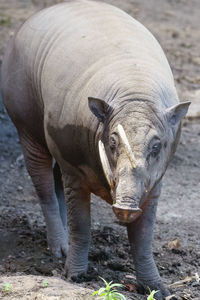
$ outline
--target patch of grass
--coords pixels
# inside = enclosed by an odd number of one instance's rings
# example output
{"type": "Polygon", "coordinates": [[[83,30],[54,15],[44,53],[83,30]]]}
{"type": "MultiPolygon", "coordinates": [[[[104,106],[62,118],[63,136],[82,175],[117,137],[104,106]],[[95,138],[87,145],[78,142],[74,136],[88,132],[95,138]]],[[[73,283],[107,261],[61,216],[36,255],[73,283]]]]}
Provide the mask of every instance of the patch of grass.
{"type": "Polygon", "coordinates": [[[47,288],[48,284],[48,283],[45,279],[43,282],[43,287],[46,288],[47,288]]]}
{"type": "Polygon", "coordinates": [[[9,27],[11,27],[11,17],[10,16],[6,16],[1,13],[0,14],[0,26],[9,27]]]}
{"type": "Polygon", "coordinates": [[[112,288],[121,287],[124,285],[116,283],[112,284],[113,281],[112,281],[109,283],[104,279],[102,277],[98,277],[105,283],[105,287],[103,287],[93,293],[92,296],[98,295],[102,300],[126,300],[126,297],[120,293],[115,289],[112,288]]]}
{"type": "Polygon", "coordinates": [[[2,288],[2,292],[5,294],[7,294],[11,292],[12,290],[12,285],[11,287],[10,283],[5,283],[2,288]]]}

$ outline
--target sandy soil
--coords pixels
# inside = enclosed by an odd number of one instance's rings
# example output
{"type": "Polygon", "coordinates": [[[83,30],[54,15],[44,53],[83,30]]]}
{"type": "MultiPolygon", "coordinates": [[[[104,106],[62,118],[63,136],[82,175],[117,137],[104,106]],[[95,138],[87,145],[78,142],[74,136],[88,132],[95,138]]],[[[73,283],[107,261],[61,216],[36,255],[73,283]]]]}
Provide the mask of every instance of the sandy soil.
{"type": "MultiPolygon", "coordinates": [[[[200,120],[198,116],[200,89],[200,63],[199,48],[200,42],[199,19],[200,4],[199,0],[136,0],[106,0],[123,9],[136,18],[152,31],[163,47],[169,60],[174,74],[179,95],[181,100],[191,99],[194,105],[190,115],[194,116],[184,121],[181,141],[177,152],[165,175],[162,195],[160,200],[155,231],[154,254],[161,275],[164,281],[175,295],[174,299],[200,299],[200,285],[195,278],[196,273],[200,275],[200,162],[200,120]],[[175,246],[172,250],[167,244],[175,238],[179,239],[180,247],[175,246]],[[182,282],[179,287],[173,283],[186,278],[186,282],[182,282]]],[[[47,247],[45,235],[45,228],[39,205],[29,177],[26,171],[16,131],[9,119],[0,101],[0,263],[0,276],[19,275],[25,275],[62,276],[63,260],[58,261],[52,257],[47,247]]],[[[146,299],[145,296],[139,295],[135,289],[135,273],[129,249],[125,228],[117,224],[110,207],[101,200],[93,197],[92,206],[92,243],[89,258],[90,262],[88,275],[78,280],[81,286],[97,289],[101,284],[98,275],[102,276],[106,279],[124,283],[128,287],[123,291],[129,299],[146,299]]],[[[31,14],[42,6],[48,5],[54,1],[24,0],[0,0],[0,62],[5,48],[6,43],[16,27],[31,14]]]]}
{"type": "Polygon", "coordinates": [[[0,299],[7,300],[59,300],[63,299],[78,300],[96,300],[91,296],[92,290],[81,287],[76,284],[72,284],[63,280],[59,278],[28,275],[20,276],[10,276],[12,277],[4,276],[0,277],[0,284],[4,287],[0,291],[0,299]]]}

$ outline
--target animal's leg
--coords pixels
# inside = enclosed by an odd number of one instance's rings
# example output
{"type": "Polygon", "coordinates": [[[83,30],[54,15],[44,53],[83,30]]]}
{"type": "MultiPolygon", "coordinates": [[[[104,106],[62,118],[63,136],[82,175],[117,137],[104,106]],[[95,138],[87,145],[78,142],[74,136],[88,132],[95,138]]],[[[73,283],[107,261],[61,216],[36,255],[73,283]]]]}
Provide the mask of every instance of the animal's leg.
{"type": "Polygon", "coordinates": [[[22,146],[26,163],[27,169],[30,175],[36,190],[46,222],[47,234],[48,243],[51,250],[56,257],[61,257],[62,253],[67,256],[68,243],[67,236],[65,231],[61,220],[58,202],[55,194],[53,173],[52,166],[52,157],[46,148],[46,147],[37,142],[34,138],[24,132],[22,133],[19,132],[20,139],[22,146]]]}
{"type": "Polygon", "coordinates": [[[88,262],[88,255],[90,240],[90,192],[87,187],[82,184],[80,180],[77,176],[67,175],[62,172],[64,184],[64,188],[67,201],[68,222],[69,238],[69,250],[67,258],[65,267],[66,273],[68,277],[75,276],[79,274],[87,272],[88,262]]]}
{"type": "Polygon", "coordinates": [[[57,196],[57,200],[58,200],[60,214],[64,229],[66,230],[66,234],[67,232],[67,212],[66,201],[64,193],[63,185],[62,180],[62,176],[60,170],[60,168],[57,162],[56,163],[53,169],[54,178],[55,190],[57,196]]]}
{"type": "Polygon", "coordinates": [[[135,264],[137,280],[141,288],[147,290],[149,288],[152,290],[160,290],[155,294],[155,298],[160,300],[169,295],[168,291],[164,286],[162,282],[157,268],[153,256],[152,249],[153,229],[155,221],[157,205],[159,196],[160,196],[161,184],[160,183],[152,192],[143,210],[141,217],[134,222],[127,225],[128,235],[135,264]]]}

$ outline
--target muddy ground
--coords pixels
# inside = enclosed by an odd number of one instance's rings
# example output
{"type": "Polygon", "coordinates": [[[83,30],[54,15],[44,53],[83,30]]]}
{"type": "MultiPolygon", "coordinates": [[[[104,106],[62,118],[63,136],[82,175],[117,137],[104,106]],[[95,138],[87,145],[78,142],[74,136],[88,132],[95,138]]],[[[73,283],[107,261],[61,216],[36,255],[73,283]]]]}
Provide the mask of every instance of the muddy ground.
{"type": "MultiPolygon", "coordinates": [[[[160,200],[155,231],[154,252],[155,259],[164,282],[169,286],[176,299],[200,299],[200,285],[195,278],[195,273],[200,274],[200,122],[198,109],[200,96],[200,58],[199,54],[200,36],[199,24],[200,12],[200,0],[107,0],[106,2],[114,4],[135,17],[150,29],[160,42],[166,53],[174,74],[179,95],[181,100],[191,99],[194,103],[190,113],[192,117],[184,121],[181,141],[177,152],[165,175],[162,195],[160,200]],[[170,249],[167,243],[177,238],[181,246],[170,249]],[[186,278],[188,282],[173,286],[172,284],[186,278]]],[[[59,261],[53,258],[48,249],[45,236],[45,228],[38,201],[25,167],[17,134],[4,109],[0,102],[0,276],[19,275],[26,275],[26,274],[63,277],[62,273],[64,260],[59,261]]],[[[92,243],[89,256],[89,271],[87,276],[79,280],[78,284],[97,289],[101,284],[98,275],[106,279],[124,283],[128,288],[123,291],[129,299],[147,299],[135,291],[135,273],[129,249],[125,228],[116,223],[111,208],[100,199],[93,197],[92,202],[92,243]]],[[[14,29],[20,25],[28,16],[41,7],[49,4],[54,1],[24,0],[0,0],[0,63],[7,42],[14,29]]]]}

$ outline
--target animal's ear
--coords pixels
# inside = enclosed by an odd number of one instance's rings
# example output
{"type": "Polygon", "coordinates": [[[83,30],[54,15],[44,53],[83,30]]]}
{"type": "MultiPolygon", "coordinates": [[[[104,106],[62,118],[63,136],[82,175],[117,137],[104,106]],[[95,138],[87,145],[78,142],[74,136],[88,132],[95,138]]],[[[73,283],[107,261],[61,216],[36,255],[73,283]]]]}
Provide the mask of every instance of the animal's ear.
{"type": "Polygon", "coordinates": [[[90,97],[88,97],[88,104],[91,111],[98,119],[99,121],[103,123],[105,120],[107,116],[110,109],[110,106],[104,101],[96,98],[90,97]]]}
{"type": "Polygon", "coordinates": [[[166,116],[169,123],[172,126],[176,125],[186,114],[188,110],[189,106],[192,103],[189,101],[185,102],[183,102],[171,107],[167,108],[166,111],[166,116]]]}

